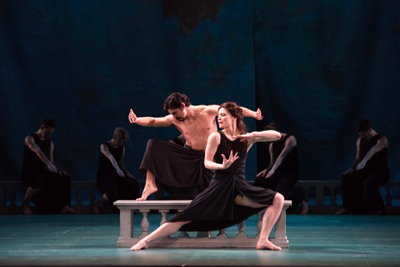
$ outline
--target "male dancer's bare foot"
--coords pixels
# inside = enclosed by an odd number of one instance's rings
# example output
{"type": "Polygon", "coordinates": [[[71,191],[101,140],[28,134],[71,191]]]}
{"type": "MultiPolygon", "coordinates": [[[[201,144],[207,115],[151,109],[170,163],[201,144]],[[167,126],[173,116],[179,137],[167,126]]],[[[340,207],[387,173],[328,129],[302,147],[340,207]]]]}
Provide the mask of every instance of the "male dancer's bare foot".
{"type": "Polygon", "coordinates": [[[281,251],[283,249],[280,247],[275,245],[271,242],[269,240],[265,241],[263,241],[259,240],[257,243],[256,248],[259,250],[265,250],[265,249],[281,251]]]}
{"type": "Polygon", "coordinates": [[[136,199],[136,201],[145,201],[148,197],[149,196],[154,193],[158,191],[158,188],[154,185],[153,185],[150,184],[146,185],[142,193],[142,196],[141,197],[136,199]]]}
{"type": "Polygon", "coordinates": [[[24,205],[23,208],[23,214],[26,215],[32,215],[33,214],[28,205],[24,205]]]}
{"type": "Polygon", "coordinates": [[[146,241],[142,239],[143,240],[141,240],[136,244],[133,246],[132,246],[130,250],[133,251],[138,251],[143,249],[147,249],[148,247],[147,243],[146,241]]]}

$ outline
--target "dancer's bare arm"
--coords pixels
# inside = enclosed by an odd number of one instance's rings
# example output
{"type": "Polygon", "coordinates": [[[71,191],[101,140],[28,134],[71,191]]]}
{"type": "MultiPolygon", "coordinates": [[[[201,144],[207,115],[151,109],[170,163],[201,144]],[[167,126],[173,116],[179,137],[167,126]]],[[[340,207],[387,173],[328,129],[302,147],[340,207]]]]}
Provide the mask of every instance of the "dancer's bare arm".
{"type": "Polygon", "coordinates": [[[118,165],[120,166],[121,170],[125,172],[127,177],[132,178],[134,178],[134,176],[129,172],[124,163],[125,151],[125,147],[123,147],[123,152],[118,165]]]}
{"type": "Polygon", "coordinates": [[[29,135],[25,139],[25,143],[28,147],[30,149],[39,157],[39,159],[45,163],[50,171],[53,172],[58,172],[58,171],[57,167],[53,164],[52,159],[53,142],[52,144],[51,142],[51,150],[50,157],[52,158],[49,158],[44,154],[40,148],[35,142],[33,137],[29,135]]]}
{"type": "Polygon", "coordinates": [[[172,115],[168,115],[164,117],[137,117],[135,113],[134,113],[132,109],[131,108],[128,117],[129,121],[133,124],[133,123],[137,124],[141,126],[150,127],[168,127],[173,125],[173,117],[172,115]]]}
{"type": "Polygon", "coordinates": [[[278,140],[281,138],[281,134],[279,132],[272,130],[268,130],[264,131],[253,131],[253,132],[240,135],[237,136],[237,138],[241,138],[247,140],[247,150],[249,150],[254,143],[257,142],[270,142],[278,140]]]}
{"type": "Polygon", "coordinates": [[[297,142],[294,136],[290,136],[286,139],[285,144],[285,145],[283,149],[276,159],[276,160],[268,173],[266,177],[267,178],[268,178],[273,175],[276,170],[280,166],[284,159],[297,144],[297,142]]]}
{"type": "Polygon", "coordinates": [[[241,107],[243,112],[243,116],[246,117],[251,117],[256,119],[257,120],[262,120],[263,118],[262,114],[260,109],[258,107],[257,111],[253,111],[247,108],[243,107],[241,107]]]}
{"type": "Polygon", "coordinates": [[[266,176],[271,169],[275,162],[276,158],[273,152],[273,145],[274,144],[270,143],[269,148],[270,162],[268,166],[268,167],[263,170],[256,175],[256,178],[266,178],[266,176]]]}
{"type": "Polygon", "coordinates": [[[374,155],[385,148],[389,147],[388,146],[388,141],[386,137],[383,136],[379,138],[377,142],[368,152],[365,156],[360,162],[357,166],[357,170],[363,169],[366,165],[366,164],[373,156],[374,155]]]}
{"type": "Polygon", "coordinates": [[[216,152],[219,144],[220,144],[220,135],[218,132],[214,132],[209,136],[205,152],[205,157],[204,164],[207,169],[216,170],[221,170],[229,168],[233,162],[237,160],[239,158],[236,152],[233,156],[233,152],[232,150],[228,159],[226,159],[225,155],[222,155],[223,161],[222,163],[217,163],[213,161],[216,152]]]}
{"type": "Polygon", "coordinates": [[[270,170],[275,162],[276,160],[276,156],[273,150],[273,143],[271,142],[269,146],[270,162],[270,163],[267,168],[269,169],[267,170],[270,170]]]}
{"type": "Polygon", "coordinates": [[[282,150],[282,151],[278,156],[271,169],[267,176],[267,178],[270,176],[272,176],[276,170],[281,165],[283,161],[290,152],[297,144],[296,138],[293,137],[295,136],[290,136],[286,139],[285,144],[285,146],[282,150]]]}
{"type": "MultiPolygon", "coordinates": [[[[257,111],[253,111],[247,108],[243,107],[241,107],[243,112],[243,116],[246,117],[250,117],[254,118],[258,120],[262,120],[263,118],[262,114],[260,109],[258,107],[257,111]]],[[[220,106],[218,105],[209,105],[205,107],[204,111],[216,116],[218,115],[218,110],[220,106]]]]}
{"type": "Polygon", "coordinates": [[[112,165],[116,170],[119,176],[124,177],[125,175],[116,161],[114,157],[109,151],[108,147],[104,144],[103,143],[100,147],[100,150],[103,155],[106,156],[111,163],[112,165]]]}
{"type": "Polygon", "coordinates": [[[361,138],[358,138],[356,142],[356,156],[351,168],[343,173],[343,174],[347,174],[352,172],[356,170],[358,164],[361,162],[362,158],[361,159],[360,144],[361,138]]]}

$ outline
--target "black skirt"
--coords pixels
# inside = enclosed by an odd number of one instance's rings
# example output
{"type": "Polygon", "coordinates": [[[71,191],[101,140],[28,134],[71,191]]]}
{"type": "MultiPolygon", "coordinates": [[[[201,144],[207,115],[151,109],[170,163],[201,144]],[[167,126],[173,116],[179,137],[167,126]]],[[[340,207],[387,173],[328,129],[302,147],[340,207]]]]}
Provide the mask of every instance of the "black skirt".
{"type": "Polygon", "coordinates": [[[213,172],[204,167],[204,151],[193,150],[187,147],[183,147],[171,142],[152,139],[148,141],[145,153],[140,167],[140,171],[143,176],[146,177],[146,171],[148,170],[153,173],[156,179],[157,186],[171,194],[172,198],[177,199],[192,199],[207,187],[212,177],[213,172]]]}

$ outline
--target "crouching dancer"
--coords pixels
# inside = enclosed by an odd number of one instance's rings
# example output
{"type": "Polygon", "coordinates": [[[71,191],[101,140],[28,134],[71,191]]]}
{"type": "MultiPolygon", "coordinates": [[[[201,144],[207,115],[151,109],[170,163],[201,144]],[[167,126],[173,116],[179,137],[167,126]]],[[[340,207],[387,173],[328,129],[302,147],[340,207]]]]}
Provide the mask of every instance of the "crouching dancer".
{"type": "Polygon", "coordinates": [[[248,151],[255,142],[263,142],[279,140],[281,136],[279,132],[270,130],[266,131],[246,133],[246,127],[242,120],[243,116],[241,108],[235,102],[225,102],[218,108],[218,123],[222,131],[212,133],[209,137],[206,146],[204,164],[208,169],[214,170],[213,177],[208,187],[193,200],[183,211],[176,214],[152,233],[141,240],[131,248],[132,252],[149,247],[148,244],[155,240],[171,235],[178,231],[209,231],[223,229],[241,222],[250,216],[268,207],[263,218],[261,232],[256,247],[258,249],[281,250],[281,247],[275,245],[267,239],[281,212],[284,202],[284,198],[281,194],[268,189],[252,186],[246,181],[245,172],[245,163],[248,151]]]}

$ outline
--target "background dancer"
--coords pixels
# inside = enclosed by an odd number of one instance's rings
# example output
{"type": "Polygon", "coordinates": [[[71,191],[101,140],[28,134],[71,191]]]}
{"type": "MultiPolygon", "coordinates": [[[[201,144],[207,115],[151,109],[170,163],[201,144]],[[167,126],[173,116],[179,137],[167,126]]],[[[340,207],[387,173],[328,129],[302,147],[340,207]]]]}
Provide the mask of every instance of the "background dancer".
{"type": "Polygon", "coordinates": [[[28,204],[31,199],[41,213],[77,213],[70,205],[70,176],[64,171],[60,169],[55,165],[53,157],[54,147],[54,143],[50,140],[50,136],[55,132],[55,123],[53,119],[44,119],[41,123],[40,128],[34,133],[27,136],[24,141],[23,150],[23,163],[21,176],[22,182],[26,190],[22,206],[23,213],[27,215],[32,214],[28,204]]]}
{"type": "MultiPolygon", "coordinates": [[[[294,187],[299,179],[298,147],[295,136],[279,131],[282,137],[276,141],[270,142],[269,147],[270,162],[267,168],[257,174],[254,185],[270,189],[281,193],[288,200],[292,200],[293,204],[291,208],[294,208],[301,203],[302,207],[301,214],[308,214],[308,202],[304,200],[304,198],[300,192],[295,192],[294,187]]],[[[272,122],[265,126],[263,130],[273,130],[278,131],[274,122],[272,122]]]]}
{"type": "Polygon", "coordinates": [[[384,203],[379,191],[379,186],[386,184],[389,179],[390,174],[387,161],[388,145],[388,141],[386,137],[376,132],[372,127],[369,121],[364,119],[359,121],[357,131],[360,136],[357,140],[356,144],[357,148],[356,157],[352,167],[343,174],[341,180],[341,190],[343,201],[343,208],[335,214],[364,213],[379,215],[384,213],[384,203]]]}
{"type": "MultiPolygon", "coordinates": [[[[99,166],[97,174],[97,186],[102,195],[99,201],[101,204],[106,202],[111,206],[114,201],[119,200],[131,200],[136,199],[139,195],[139,185],[135,178],[127,169],[124,164],[125,148],[125,144],[129,139],[129,133],[125,128],[116,127],[113,133],[113,138],[100,146],[99,162],[99,166]]],[[[114,211],[118,211],[119,210],[113,207],[114,211]]]]}

